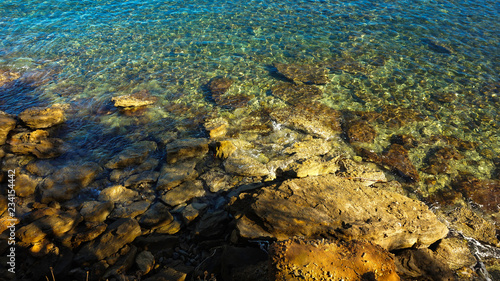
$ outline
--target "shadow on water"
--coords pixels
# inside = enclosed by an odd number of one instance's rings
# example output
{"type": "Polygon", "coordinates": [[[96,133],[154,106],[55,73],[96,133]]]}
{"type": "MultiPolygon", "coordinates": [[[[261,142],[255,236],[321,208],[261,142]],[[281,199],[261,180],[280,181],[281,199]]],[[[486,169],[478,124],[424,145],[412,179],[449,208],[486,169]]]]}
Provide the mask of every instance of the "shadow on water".
{"type": "Polygon", "coordinates": [[[14,81],[3,85],[0,89],[0,110],[8,113],[17,115],[23,111],[31,107],[36,106],[47,106],[49,103],[49,101],[39,97],[37,90],[37,87],[32,85],[27,84],[20,81],[14,81]]]}

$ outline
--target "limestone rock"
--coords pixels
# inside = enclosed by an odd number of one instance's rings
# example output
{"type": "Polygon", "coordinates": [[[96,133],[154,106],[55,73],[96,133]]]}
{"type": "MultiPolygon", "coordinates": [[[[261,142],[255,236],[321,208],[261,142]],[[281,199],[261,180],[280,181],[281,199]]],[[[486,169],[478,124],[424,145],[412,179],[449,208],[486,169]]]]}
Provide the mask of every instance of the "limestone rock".
{"type": "Polygon", "coordinates": [[[107,226],[108,225],[104,223],[101,223],[97,224],[93,224],[89,227],[83,231],[79,232],[78,232],[72,237],[71,242],[74,248],[78,247],[80,245],[85,242],[91,241],[95,239],[106,230],[107,226]]]}
{"type": "Polygon", "coordinates": [[[217,118],[211,118],[206,120],[204,124],[205,130],[208,131],[211,139],[215,139],[220,138],[225,136],[227,132],[228,123],[225,118],[219,117],[217,118]]]}
{"type": "Polygon", "coordinates": [[[144,226],[147,227],[151,227],[159,224],[160,223],[167,224],[173,221],[174,219],[172,215],[171,215],[169,211],[169,207],[159,201],[151,206],[150,207],[140,218],[139,223],[144,226]]]}
{"type": "Polygon", "coordinates": [[[264,164],[260,162],[254,157],[244,152],[234,153],[224,161],[224,167],[226,172],[229,173],[242,176],[259,177],[266,176],[270,174],[269,170],[267,168],[264,164]]]}
{"type": "Polygon", "coordinates": [[[86,201],[81,206],[80,213],[83,217],[85,221],[90,222],[104,222],[108,216],[114,208],[114,202],[86,201]]]}
{"type": "Polygon", "coordinates": [[[105,233],[101,235],[98,239],[92,241],[84,245],[77,254],[75,259],[78,263],[82,263],[102,260],[103,259],[112,255],[124,246],[132,241],[137,237],[141,235],[141,229],[138,222],[134,219],[129,218],[125,219],[120,219],[109,225],[105,233]]]}
{"type": "Polygon", "coordinates": [[[278,63],[274,63],[274,66],[277,68],[278,72],[294,82],[316,84],[327,84],[329,81],[327,74],[328,74],[328,70],[323,67],[316,67],[308,65],[288,64],[278,63]]]}
{"type": "Polygon", "coordinates": [[[455,237],[447,238],[441,240],[434,251],[434,255],[448,265],[450,269],[455,270],[465,267],[471,267],[477,263],[476,259],[470,250],[468,244],[467,240],[461,238],[455,237]]]}
{"type": "Polygon", "coordinates": [[[276,122],[292,129],[299,130],[319,138],[330,139],[339,135],[340,129],[340,114],[332,109],[330,114],[322,114],[321,110],[328,111],[324,106],[319,107],[314,104],[314,106],[298,106],[291,108],[288,107],[277,109],[270,113],[270,117],[276,122]],[[315,105],[317,109],[314,108],[315,105]]]}
{"type": "Polygon", "coordinates": [[[167,162],[171,164],[183,160],[191,158],[203,156],[208,153],[208,140],[203,138],[197,138],[195,139],[189,139],[177,140],[171,143],[167,144],[166,148],[167,152],[167,162]]]}
{"type": "Polygon", "coordinates": [[[303,160],[297,161],[292,163],[286,167],[285,172],[290,174],[295,177],[301,178],[311,176],[315,176],[335,173],[339,168],[338,162],[338,158],[328,159],[330,158],[324,157],[324,158],[316,156],[303,160]]]}
{"type": "Polygon", "coordinates": [[[349,122],[347,131],[347,135],[351,143],[357,142],[361,142],[368,143],[373,142],[376,136],[376,132],[374,128],[367,122],[363,120],[358,120],[354,122],[349,122]]]}
{"type": "Polygon", "coordinates": [[[170,268],[165,268],[167,269],[163,269],[159,272],[152,276],[148,278],[144,279],[144,281],[185,281],[186,279],[187,274],[183,272],[175,270],[176,269],[170,268]]]}
{"type": "Polygon", "coordinates": [[[60,237],[64,234],[69,231],[78,224],[82,220],[80,214],[75,210],[69,210],[65,211],[61,210],[53,210],[54,215],[46,215],[19,229],[16,235],[23,243],[32,243],[40,241],[50,234],[56,237],[60,237]]]}
{"type": "Polygon", "coordinates": [[[18,117],[29,127],[33,129],[43,129],[47,128],[63,123],[65,120],[65,116],[63,108],[52,106],[54,107],[48,108],[44,108],[36,107],[30,108],[20,113],[18,117]]]}
{"type": "Polygon", "coordinates": [[[180,204],[184,203],[196,197],[200,197],[206,194],[205,193],[202,182],[197,180],[198,181],[189,181],[185,182],[171,190],[166,192],[161,196],[161,200],[167,204],[171,206],[176,206],[180,204]]]}
{"type": "Polygon", "coordinates": [[[18,173],[16,176],[15,180],[16,186],[16,195],[20,197],[27,197],[33,195],[35,192],[37,185],[41,182],[42,178],[34,176],[30,174],[26,173],[18,173]]]}
{"type": "Polygon", "coordinates": [[[125,180],[124,185],[126,187],[139,188],[143,188],[146,186],[152,186],[156,183],[160,173],[156,171],[146,171],[141,173],[132,175],[125,180]]]}
{"type": "Polygon", "coordinates": [[[216,193],[220,191],[226,191],[233,187],[230,183],[231,179],[231,177],[226,174],[223,170],[219,168],[215,168],[208,171],[200,176],[200,179],[203,180],[208,187],[210,191],[211,192],[216,193]]]}
{"type": "Polygon", "coordinates": [[[227,78],[218,77],[216,78],[211,79],[211,81],[206,85],[212,94],[213,95],[221,95],[225,93],[231,86],[233,82],[231,79],[227,78]]]}
{"type": "Polygon", "coordinates": [[[116,206],[114,210],[112,212],[109,217],[112,218],[133,218],[147,211],[147,210],[151,204],[150,202],[146,201],[138,201],[136,202],[128,203],[124,205],[120,206],[116,206]]]}
{"type": "Polygon", "coordinates": [[[26,170],[33,174],[38,176],[45,177],[49,175],[54,173],[55,169],[55,167],[48,161],[50,160],[38,160],[36,161],[32,161],[25,166],[26,170]]]}
{"type": "Polygon", "coordinates": [[[196,219],[200,214],[201,213],[202,214],[204,210],[208,207],[208,205],[204,203],[192,203],[188,205],[183,209],[181,214],[184,221],[187,224],[196,219]]]}
{"type": "Polygon", "coordinates": [[[48,132],[44,130],[36,130],[32,132],[23,132],[13,135],[9,141],[11,151],[16,154],[20,154],[25,155],[32,154],[39,158],[54,158],[60,156],[64,152],[63,141],[57,138],[50,138],[48,132]]]}
{"type": "Polygon", "coordinates": [[[0,145],[1,145],[5,144],[8,135],[11,130],[15,128],[16,124],[16,119],[12,116],[3,112],[4,111],[0,111],[0,145]]]}
{"type": "Polygon", "coordinates": [[[198,173],[195,169],[197,162],[193,160],[189,160],[178,163],[172,164],[166,164],[162,166],[158,180],[156,188],[158,190],[169,190],[179,185],[183,182],[193,180],[198,177],[198,173]]]}
{"type": "Polygon", "coordinates": [[[139,196],[138,192],[124,187],[121,185],[114,185],[116,186],[111,186],[106,188],[101,191],[98,197],[99,202],[100,201],[109,201],[117,203],[130,202],[131,202],[139,198],[139,196]]]}
{"type": "Polygon", "coordinates": [[[406,249],[396,255],[396,263],[397,271],[404,280],[419,278],[425,280],[456,280],[453,272],[445,262],[434,254],[431,249],[406,249]]]}
{"type": "Polygon", "coordinates": [[[381,247],[368,242],[356,240],[347,241],[311,240],[292,239],[272,244],[270,251],[270,258],[271,262],[270,273],[272,280],[375,280],[397,281],[400,280],[396,272],[396,268],[393,255],[381,247]]]}
{"type": "Polygon", "coordinates": [[[147,251],[143,251],[137,255],[136,259],[136,263],[140,271],[145,275],[150,272],[153,267],[155,263],[155,258],[151,252],[147,251]]]}
{"type": "Polygon", "coordinates": [[[368,160],[382,165],[388,166],[392,170],[410,182],[419,182],[419,175],[417,170],[411,161],[409,157],[408,152],[402,145],[396,144],[391,144],[389,148],[384,152],[380,155],[369,151],[362,148],[358,148],[360,154],[368,160]]]}
{"type": "Polygon", "coordinates": [[[242,195],[232,204],[231,209],[237,219],[237,227],[241,236],[245,238],[254,239],[266,237],[273,237],[279,239],[287,239],[294,236],[317,237],[330,235],[340,237],[360,239],[366,239],[389,250],[413,247],[426,247],[445,236],[449,231],[423,203],[392,192],[365,186],[361,183],[340,178],[330,175],[288,180],[282,183],[262,188],[254,197],[242,195]]]}
{"type": "Polygon", "coordinates": [[[142,90],[140,91],[130,95],[125,95],[114,97],[111,99],[114,103],[115,107],[117,107],[125,109],[130,109],[149,105],[153,104],[157,101],[157,97],[151,95],[148,90],[142,90]]]}
{"type": "Polygon", "coordinates": [[[76,164],[72,164],[64,167],[56,171],[52,176],[48,177],[41,183],[42,191],[42,203],[47,203],[53,201],[62,201],[71,199],[83,188],[88,186],[95,178],[101,169],[99,165],[93,162],[88,162],[80,165],[76,164]]]}
{"type": "Polygon", "coordinates": [[[290,146],[284,149],[282,152],[296,159],[305,159],[316,156],[324,155],[328,153],[332,148],[332,143],[320,138],[309,138],[296,142],[295,142],[290,146]]]}
{"type": "Polygon", "coordinates": [[[318,87],[311,85],[299,85],[291,83],[281,83],[271,89],[273,95],[278,97],[289,104],[294,105],[319,99],[322,95],[322,91],[318,87]]]}
{"type": "Polygon", "coordinates": [[[218,157],[224,159],[228,158],[232,154],[237,150],[237,148],[233,143],[233,141],[229,140],[225,140],[217,143],[216,153],[216,157],[218,157]]]}
{"type": "Polygon", "coordinates": [[[130,248],[126,253],[122,254],[115,264],[109,268],[107,270],[103,276],[103,278],[107,279],[113,276],[117,277],[119,276],[123,276],[123,273],[133,266],[138,249],[134,245],[130,245],[130,248]]]}
{"type": "Polygon", "coordinates": [[[21,77],[20,73],[15,72],[6,70],[0,70],[0,87],[4,86],[4,85],[17,79],[21,77]]]}
{"type": "Polygon", "coordinates": [[[366,162],[358,163],[350,159],[343,159],[338,162],[344,171],[340,175],[344,177],[352,179],[361,181],[365,185],[369,186],[377,182],[388,182],[384,172],[375,164],[366,162]]]}
{"type": "Polygon", "coordinates": [[[127,167],[132,165],[136,165],[142,163],[146,159],[149,154],[157,149],[157,144],[152,141],[141,141],[127,148],[121,152],[108,162],[105,166],[110,169],[114,169],[127,167]]]}

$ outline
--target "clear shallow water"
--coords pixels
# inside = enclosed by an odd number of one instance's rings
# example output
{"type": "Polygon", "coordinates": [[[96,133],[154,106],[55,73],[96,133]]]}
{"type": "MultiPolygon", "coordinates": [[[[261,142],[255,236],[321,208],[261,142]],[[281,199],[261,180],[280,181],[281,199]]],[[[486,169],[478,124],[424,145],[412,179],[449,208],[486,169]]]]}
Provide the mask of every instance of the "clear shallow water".
{"type": "MultiPolygon", "coordinates": [[[[129,143],[144,138],[154,138],[166,131],[178,130],[181,136],[199,136],[204,134],[199,123],[217,107],[208,100],[202,86],[215,76],[225,76],[236,80],[228,94],[250,94],[256,97],[249,102],[249,108],[283,103],[267,93],[278,80],[269,71],[273,62],[327,65],[337,61],[353,62],[359,66],[359,72],[333,70],[330,74],[331,82],[323,87],[323,103],[340,110],[383,111],[387,105],[414,109],[427,118],[421,122],[413,122],[398,129],[379,126],[377,139],[370,148],[379,151],[386,147],[391,133],[407,133],[421,139],[434,135],[454,136],[463,140],[478,142],[477,148],[466,152],[466,158],[459,164],[461,169],[482,178],[491,178],[495,168],[492,160],[500,156],[499,55],[499,1],[328,1],[52,1],[0,1],[0,68],[21,72],[37,70],[49,72],[50,81],[38,87],[17,92],[7,91],[0,93],[0,110],[16,114],[29,107],[57,103],[70,104],[69,118],[62,136],[80,157],[106,158],[129,143]],[[141,116],[126,116],[112,109],[110,102],[112,97],[142,90],[147,89],[160,100],[141,116]],[[443,93],[452,93],[453,99],[449,102],[440,101],[435,97],[443,93]],[[450,55],[438,51],[430,41],[453,51],[450,55]]],[[[427,148],[410,152],[416,167],[421,166],[427,148]]]]}

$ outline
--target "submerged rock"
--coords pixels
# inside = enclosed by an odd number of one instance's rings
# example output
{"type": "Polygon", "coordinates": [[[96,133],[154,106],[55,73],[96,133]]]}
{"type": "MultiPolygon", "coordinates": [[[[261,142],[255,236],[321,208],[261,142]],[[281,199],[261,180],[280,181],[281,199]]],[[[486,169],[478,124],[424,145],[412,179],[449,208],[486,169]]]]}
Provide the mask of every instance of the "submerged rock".
{"type": "Polygon", "coordinates": [[[0,87],[4,86],[3,85],[13,81],[21,77],[20,73],[15,72],[11,71],[7,71],[3,70],[0,69],[0,87]]]}
{"type": "Polygon", "coordinates": [[[280,239],[287,239],[294,236],[303,236],[309,238],[332,236],[359,239],[366,239],[389,250],[399,249],[411,247],[426,247],[447,235],[448,230],[423,203],[392,192],[380,189],[367,187],[360,183],[339,178],[332,175],[322,176],[288,180],[280,184],[262,188],[255,196],[240,195],[240,199],[232,204],[231,209],[237,219],[237,229],[242,237],[250,239],[269,237],[280,239]]]}
{"type": "Polygon", "coordinates": [[[84,245],[77,254],[74,260],[79,263],[83,263],[97,261],[101,260],[114,254],[124,246],[132,241],[142,233],[139,224],[135,219],[128,218],[126,219],[120,219],[109,225],[105,233],[101,235],[98,239],[92,241],[84,245]]]}
{"type": "Polygon", "coordinates": [[[185,182],[171,190],[166,192],[162,195],[160,199],[165,203],[171,206],[176,206],[183,203],[187,202],[196,197],[200,197],[206,194],[205,193],[202,182],[197,180],[198,181],[189,181],[185,182]]]}
{"type": "Polygon", "coordinates": [[[301,103],[308,102],[319,99],[322,95],[322,91],[318,87],[311,85],[300,85],[289,83],[280,83],[272,88],[272,94],[277,97],[278,97],[284,101],[293,105],[296,105],[301,103]]]}
{"type": "Polygon", "coordinates": [[[437,52],[437,53],[450,54],[453,52],[450,48],[443,45],[433,40],[428,38],[425,38],[421,40],[424,43],[428,46],[430,50],[437,52]]]}
{"type": "Polygon", "coordinates": [[[365,121],[361,120],[357,120],[359,121],[349,122],[348,124],[347,135],[351,143],[356,142],[364,142],[366,143],[373,142],[377,134],[374,128],[365,121]]]}
{"type": "Polygon", "coordinates": [[[227,120],[221,117],[217,117],[219,118],[210,118],[205,121],[204,126],[206,131],[208,131],[211,139],[215,139],[220,138],[225,136],[227,132],[228,123],[227,120]]]}
{"type": "Polygon", "coordinates": [[[346,59],[342,59],[331,62],[327,64],[327,67],[334,70],[340,70],[353,74],[361,74],[365,75],[368,74],[369,70],[367,67],[351,58],[344,58],[346,59]]]}
{"type": "Polygon", "coordinates": [[[221,95],[225,93],[231,86],[233,82],[231,79],[227,78],[218,77],[210,80],[210,81],[207,85],[208,88],[212,94],[213,95],[221,95]]]}
{"type": "Polygon", "coordinates": [[[50,138],[48,132],[44,130],[36,130],[32,132],[25,132],[14,134],[8,142],[10,145],[10,149],[13,153],[25,155],[32,154],[41,159],[54,158],[60,156],[65,150],[62,140],[57,138],[50,138]]]}
{"type": "Polygon", "coordinates": [[[456,179],[452,182],[452,186],[457,190],[463,193],[466,197],[471,199],[474,203],[478,204],[480,208],[484,211],[488,213],[496,213],[500,211],[500,180],[494,180],[486,179],[482,180],[471,177],[466,176],[464,177],[460,177],[456,179]]]}
{"type": "Polygon", "coordinates": [[[14,129],[16,125],[16,121],[15,117],[6,113],[2,111],[0,111],[0,145],[2,145],[6,143],[7,138],[10,131],[14,129]]]}
{"type": "Polygon", "coordinates": [[[273,280],[361,280],[380,280],[395,281],[400,279],[397,274],[393,255],[381,247],[368,242],[354,240],[350,241],[326,240],[322,239],[316,240],[299,239],[295,238],[273,244],[270,249],[270,275],[273,280]]]}
{"type": "Polygon", "coordinates": [[[198,177],[198,173],[195,169],[197,162],[196,160],[189,160],[178,163],[172,164],[164,164],[161,169],[160,175],[156,186],[156,190],[170,190],[175,187],[186,181],[193,180],[198,177]]]}
{"type": "Polygon", "coordinates": [[[173,164],[178,161],[197,157],[201,157],[208,153],[208,146],[209,140],[204,138],[195,138],[189,139],[177,140],[171,143],[167,144],[166,148],[167,152],[166,154],[167,158],[167,163],[173,164]]]}
{"type": "Polygon", "coordinates": [[[27,173],[19,172],[15,171],[17,172],[15,180],[16,187],[15,192],[16,190],[16,195],[20,197],[27,197],[32,195],[35,193],[37,185],[41,182],[42,178],[27,173]]]}
{"type": "Polygon", "coordinates": [[[387,166],[392,170],[400,175],[407,180],[411,182],[418,182],[419,178],[418,172],[411,161],[409,157],[408,152],[404,147],[398,144],[391,144],[388,150],[385,151],[380,155],[362,148],[357,148],[360,154],[369,161],[375,162],[375,163],[387,166]]]}
{"type": "Polygon", "coordinates": [[[457,151],[451,147],[444,147],[439,149],[429,156],[428,162],[428,166],[423,169],[424,172],[435,175],[444,173],[448,174],[452,173],[449,166],[450,161],[454,159],[461,159],[464,157],[457,151]]]}
{"type": "Polygon", "coordinates": [[[322,84],[327,84],[329,81],[327,74],[328,74],[328,70],[326,68],[307,65],[290,64],[278,63],[273,63],[279,73],[283,75],[287,78],[297,83],[322,84]]]}
{"type": "Polygon", "coordinates": [[[140,198],[138,192],[131,189],[126,188],[121,185],[116,185],[105,188],[99,193],[98,200],[101,201],[109,201],[117,203],[128,202],[132,202],[140,198]]]}
{"type": "Polygon", "coordinates": [[[114,97],[111,99],[114,103],[115,107],[126,109],[131,109],[145,106],[153,104],[157,101],[157,97],[151,95],[148,90],[142,90],[130,95],[125,95],[114,97]]]}
{"type": "Polygon", "coordinates": [[[108,216],[114,208],[114,202],[86,201],[81,206],[80,213],[83,217],[85,221],[90,222],[104,222],[108,216]]]}
{"type": "Polygon", "coordinates": [[[65,116],[63,108],[52,106],[54,107],[46,108],[36,107],[30,108],[20,113],[18,117],[29,127],[33,129],[43,129],[47,128],[63,123],[65,120],[65,116]]]}
{"type": "Polygon", "coordinates": [[[117,155],[106,164],[106,168],[111,169],[124,168],[133,165],[141,164],[148,156],[152,152],[154,152],[157,148],[157,144],[152,141],[141,141],[125,149],[117,155]]]}

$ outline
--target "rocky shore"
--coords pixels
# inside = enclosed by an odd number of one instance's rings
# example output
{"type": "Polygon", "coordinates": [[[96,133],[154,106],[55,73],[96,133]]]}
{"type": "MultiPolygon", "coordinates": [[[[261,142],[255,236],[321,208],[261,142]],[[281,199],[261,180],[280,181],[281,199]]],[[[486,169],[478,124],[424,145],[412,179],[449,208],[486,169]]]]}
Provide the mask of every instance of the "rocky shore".
{"type": "MultiPolygon", "coordinates": [[[[419,191],[419,183],[431,184],[432,175],[457,175],[452,166],[474,145],[453,137],[435,136],[423,141],[443,144],[430,151],[424,163],[416,163],[410,155],[412,149],[426,144],[407,135],[393,135],[382,152],[368,149],[378,133],[372,124],[383,123],[396,127],[423,119],[416,111],[389,108],[382,112],[337,111],[317,101],[322,94],[320,85],[328,83],[328,67],[275,64],[276,69],[285,79],[270,90],[272,95],[291,106],[275,106],[257,110],[245,107],[252,96],[233,96],[226,93],[234,82],[228,78],[214,78],[206,84],[208,98],[218,109],[203,120],[204,137],[154,139],[145,137],[125,147],[105,161],[57,161],[70,149],[60,136],[60,127],[68,120],[68,106],[58,104],[42,108],[30,108],[15,116],[0,111],[0,149],[2,194],[0,198],[1,263],[7,263],[10,216],[7,210],[7,184],[14,178],[16,197],[16,276],[2,268],[0,280],[44,280],[54,274],[56,280],[180,280],[321,280],[480,280],[500,277],[499,204],[500,181],[496,179],[479,179],[465,173],[450,177],[449,188],[442,188],[433,193],[419,191]],[[224,111],[246,111],[242,118],[229,118],[224,111]],[[15,177],[9,177],[8,170],[15,170],[15,177]]],[[[115,97],[112,101],[122,114],[136,112],[157,102],[158,98],[144,90],[130,95],[115,97]]],[[[3,72],[0,86],[7,87],[22,75],[3,72]]]]}

